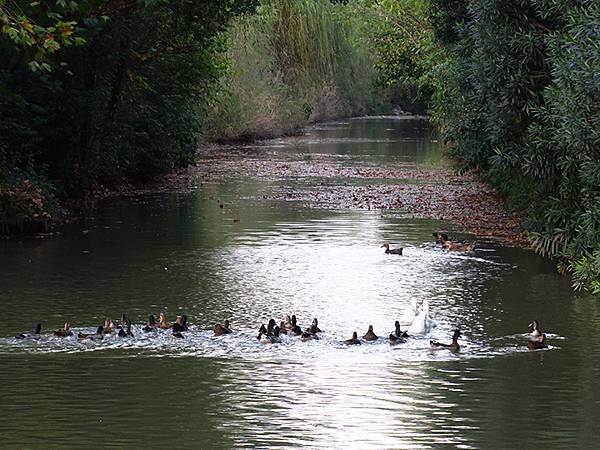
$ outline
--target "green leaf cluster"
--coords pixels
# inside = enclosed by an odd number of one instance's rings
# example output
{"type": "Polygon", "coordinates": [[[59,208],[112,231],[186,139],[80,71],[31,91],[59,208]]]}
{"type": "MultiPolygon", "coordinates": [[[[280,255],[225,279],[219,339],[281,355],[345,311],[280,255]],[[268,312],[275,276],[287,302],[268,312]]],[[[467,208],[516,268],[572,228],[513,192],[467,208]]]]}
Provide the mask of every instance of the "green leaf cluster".
{"type": "Polygon", "coordinates": [[[58,199],[66,200],[83,199],[107,187],[115,187],[129,181],[144,180],[189,163],[195,155],[197,141],[212,90],[223,72],[216,55],[224,47],[221,35],[233,12],[234,1],[199,2],[191,0],[102,1],[92,0],[36,2],[11,0],[0,2],[0,169],[0,187],[7,189],[21,184],[24,179],[38,179],[41,184],[53,186],[58,199]]]}
{"type": "Polygon", "coordinates": [[[447,49],[453,61],[444,76],[453,87],[450,95],[435,106],[453,155],[464,170],[473,170],[483,175],[506,196],[512,206],[523,213],[535,250],[557,259],[560,271],[572,273],[574,286],[599,292],[600,281],[600,5],[595,1],[545,0],[474,0],[462,3],[462,14],[458,17],[451,12],[458,10],[455,1],[436,0],[438,39],[447,49]]]}

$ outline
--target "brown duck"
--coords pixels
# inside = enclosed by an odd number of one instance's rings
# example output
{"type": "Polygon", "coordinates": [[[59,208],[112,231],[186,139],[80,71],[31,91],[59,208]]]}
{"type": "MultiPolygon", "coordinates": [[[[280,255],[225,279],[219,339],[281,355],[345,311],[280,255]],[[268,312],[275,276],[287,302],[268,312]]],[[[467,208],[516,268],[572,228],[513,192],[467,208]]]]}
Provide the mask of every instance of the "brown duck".
{"type": "Polygon", "coordinates": [[[391,249],[388,243],[386,243],[382,245],[382,248],[386,248],[385,253],[388,254],[402,255],[403,249],[402,247],[395,248],[391,249]]]}

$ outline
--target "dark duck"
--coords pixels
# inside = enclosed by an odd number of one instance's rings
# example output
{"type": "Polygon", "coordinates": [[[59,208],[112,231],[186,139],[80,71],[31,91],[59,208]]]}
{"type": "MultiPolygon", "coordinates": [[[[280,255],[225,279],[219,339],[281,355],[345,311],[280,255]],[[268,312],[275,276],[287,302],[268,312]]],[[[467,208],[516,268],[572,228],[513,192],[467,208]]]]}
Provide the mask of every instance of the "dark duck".
{"type": "Polygon", "coordinates": [[[16,339],[38,339],[40,336],[42,327],[40,323],[37,323],[34,330],[33,334],[27,333],[21,333],[15,336],[16,339]]]}
{"type": "Polygon", "coordinates": [[[78,338],[80,339],[101,340],[103,339],[104,333],[103,334],[104,329],[104,325],[100,325],[97,329],[95,333],[78,333],[78,338]]]}
{"type": "Polygon", "coordinates": [[[363,336],[363,339],[367,341],[373,341],[378,339],[378,336],[374,333],[372,325],[369,325],[367,333],[363,336]]]}
{"type": "Polygon", "coordinates": [[[405,338],[407,338],[410,336],[405,331],[401,331],[399,321],[395,321],[395,331],[389,335],[389,341],[391,345],[399,344],[405,342],[405,338]]]}
{"type": "Polygon", "coordinates": [[[431,349],[436,350],[447,349],[451,351],[458,351],[460,347],[458,343],[458,338],[462,336],[459,330],[455,330],[453,334],[452,341],[450,344],[441,343],[439,342],[435,342],[431,340],[430,343],[431,349]]]}
{"type": "Polygon", "coordinates": [[[389,247],[391,246],[387,243],[383,244],[382,247],[386,249],[385,252],[387,254],[402,255],[403,249],[402,247],[392,248],[389,247]]]}
{"type": "Polygon", "coordinates": [[[355,330],[352,335],[352,338],[346,340],[343,342],[347,345],[361,345],[361,343],[359,339],[358,338],[357,333],[355,330]]]}
{"type": "Polygon", "coordinates": [[[69,322],[65,322],[64,326],[62,329],[56,330],[54,332],[54,336],[61,337],[68,337],[73,335],[73,333],[70,329],[69,322]]]}
{"type": "Polygon", "coordinates": [[[131,323],[132,322],[127,319],[126,318],[126,322],[122,323],[121,327],[117,334],[118,336],[122,338],[127,337],[132,337],[134,336],[131,330],[131,323]]]}
{"type": "Polygon", "coordinates": [[[230,334],[232,331],[230,327],[230,325],[229,320],[225,320],[223,326],[219,323],[216,324],[214,328],[214,335],[216,336],[220,336],[226,334],[230,334]]]}
{"type": "Polygon", "coordinates": [[[151,315],[150,315],[148,320],[144,327],[141,329],[145,332],[154,332],[158,329],[155,316],[153,314],[151,315]]]}

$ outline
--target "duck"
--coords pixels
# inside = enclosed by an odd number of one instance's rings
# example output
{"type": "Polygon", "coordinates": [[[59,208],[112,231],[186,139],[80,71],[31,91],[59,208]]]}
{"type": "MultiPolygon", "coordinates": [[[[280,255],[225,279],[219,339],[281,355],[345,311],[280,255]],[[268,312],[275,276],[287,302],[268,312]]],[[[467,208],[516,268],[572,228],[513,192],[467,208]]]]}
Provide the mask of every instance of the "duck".
{"type": "Polygon", "coordinates": [[[384,243],[381,247],[386,249],[385,252],[387,254],[391,254],[402,255],[403,249],[402,247],[398,247],[393,249],[390,249],[390,247],[388,243],[384,243]]]}
{"type": "Polygon", "coordinates": [[[263,334],[259,332],[259,334],[258,338],[261,343],[266,344],[272,344],[281,342],[280,335],[279,337],[280,332],[280,328],[276,325],[273,330],[273,334],[269,335],[263,334]]]}
{"type": "Polygon", "coordinates": [[[441,246],[449,251],[468,252],[473,252],[475,249],[475,242],[468,243],[466,242],[462,243],[460,242],[447,240],[441,246]]]}
{"type": "Polygon", "coordinates": [[[437,342],[430,340],[430,345],[432,350],[436,350],[447,349],[451,351],[457,351],[460,349],[460,345],[458,343],[458,338],[462,336],[459,329],[454,331],[452,339],[452,343],[448,344],[437,342]]]}
{"type": "Polygon", "coordinates": [[[106,319],[104,323],[103,329],[103,333],[106,334],[112,334],[115,330],[116,328],[114,323],[112,320],[106,319]]]}
{"type": "Polygon", "coordinates": [[[102,340],[104,336],[103,330],[104,332],[104,325],[99,325],[95,333],[78,333],[78,339],[102,340]]]}
{"type": "Polygon", "coordinates": [[[274,319],[272,318],[271,318],[268,323],[267,326],[267,335],[272,336],[274,332],[274,328],[276,327],[276,323],[274,319]]]}
{"type": "Polygon", "coordinates": [[[418,310],[417,301],[415,298],[411,298],[410,303],[406,308],[400,320],[400,325],[410,326],[414,321],[417,315],[418,310]]]}
{"type": "Polygon", "coordinates": [[[424,334],[428,333],[432,325],[432,321],[429,317],[429,303],[427,299],[425,299],[422,305],[421,310],[413,322],[408,329],[407,332],[410,335],[420,334],[424,334]]]}
{"type": "Polygon", "coordinates": [[[539,340],[543,334],[540,328],[539,323],[537,320],[533,320],[528,326],[531,330],[530,335],[531,337],[539,340]]]}
{"type": "Polygon", "coordinates": [[[126,323],[123,323],[117,335],[122,338],[127,337],[132,337],[134,336],[131,330],[131,323],[126,317],[126,323]]]}
{"type": "Polygon", "coordinates": [[[407,338],[410,336],[405,332],[401,331],[399,321],[395,321],[395,331],[389,335],[389,342],[393,345],[405,342],[405,338],[407,338]]]}
{"type": "Polygon", "coordinates": [[[259,329],[258,335],[257,339],[260,340],[262,335],[267,336],[267,330],[264,324],[262,324],[259,329]]]}
{"type": "Polygon", "coordinates": [[[182,339],[184,338],[184,335],[180,332],[178,327],[176,327],[177,325],[175,322],[172,326],[172,336],[173,338],[182,339]]]}
{"type": "Polygon", "coordinates": [[[158,328],[163,329],[171,329],[173,325],[173,323],[169,323],[167,320],[166,314],[162,312],[160,314],[159,312],[158,328]]]}
{"type": "Polygon", "coordinates": [[[63,329],[55,330],[54,332],[54,336],[61,337],[68,337],[73,335],[73,333],[70,329],[69,324],[69,322],[65,322],[63,329]]]}
{"type": "Polygon", "coordinates": [[[281,321],[279,326],[280,330],[280,334],[288,334],[288,329],[287,331],[286,325],[284,321],[281,321]]]}
{"type": "Polygon", "coordinates": [[[228,320],[225,320],[223,326],[219,323],[216,324],[214,328],[214,334],[215,336],[219,336],[225,334],[229,334],[232,332],[230,328],[230,324],[228,320]]]}
{"type": "Polygon", "coordinates": [[[301,340],[305,342],[311,340],[319,340],[319,338],[315,332],[310,331],[313,327],[311,326],[310,328],[301,334],[301,340]]]}
{"type": "Polygon", "coordinates": [[[188,331],[189,330],[187,324],[187,317],[184,313],[184,315],[180,316],[177,317],[176,321],[172,324],[172,329],[176,332],[188,331]]]}
{"type": "Polygon", "coordinates": [[[155,317],[152,313],[149,317],[148,321],[145,325],[142,330],[145,332],[150,332],[157,331],[157,325],[155,317]]]}
{"type": "Polygon", "coordinates": [[[432,234],[436,241],[436,245],[437,244],[443,245],[445,241],[450,241],[450,240],[447,234],[443,233],[433,232],[432,234]]]}
{"type": "Polygon", "coordinates": [[[285,330],[290,330],[293,328],[293,324],[289,315],[288,314],[285,318],[284,326],[285,330]]]}
{"type": "Polygon", "coordinates": [[[126,314],[124,313],[123,313],[119,322],[117,326],[117,328],[121,329],[125,329],[127,327],[128,319],[126,314]]]}
{"type": "Polygon", "coordinates": [[[295,315],[292,315],[291,321],[292,325],[291,329],[289,330],[289,334],[295,335],[298,336],[302,335],[302,330],[297,324],[297,320],[295,315]]]}
{"type": "Polygon", "coordinates": [[[322,330],[318,328],[318,322],[317,318],[314,318],[312,322],[310,327],[309,327],[308,331],[314,334],[321,332],[322,332],[322,330]]]}
{"type": "Polygon", "coordinates": [[[361,345],[361,341],[358,338],[357,333],[355,330],[352,335],[352,338],[346,340],[343,342],[347,345],[361,345]]]}
{"type": "Polygon", "coordinates": [[[363,336],[363,339],[367,341],[373,341],[378,339],[378,336],[374,333],[372,325],[369,325],[367,333],[363,336]]]}
{"type": "Polygon", "coordinates": [[[534,340],[528,340],[527,346],[529,350],[536,350],[548,348],[548,345],[545,343],[546,335],[542,333],[540,337],[538,339],[534,340]]]}
{"type": "Polygon", "coordinates": [[[35,327],[34,332],[33,334],[25,333],[21,333],[15,336],[16,339],[39,339],[41,333],[42,325],[38,322],[35,327]]]}

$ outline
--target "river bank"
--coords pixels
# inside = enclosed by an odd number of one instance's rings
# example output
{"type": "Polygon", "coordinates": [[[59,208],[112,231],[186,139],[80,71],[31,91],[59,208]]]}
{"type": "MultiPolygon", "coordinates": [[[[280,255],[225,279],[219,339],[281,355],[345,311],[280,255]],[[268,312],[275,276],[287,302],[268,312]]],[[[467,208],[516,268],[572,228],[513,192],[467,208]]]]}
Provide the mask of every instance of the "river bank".
{"type": "MultiPolygon", "coordinates": [[[[419,163],[392,160],[366,161],[353,160],[352,156],[318,152],[318,147],[326,142],[327,138],[314,138],[315,131],[334,130],[348,121],[335,121],[313,125],[297,136],[262,141],[245,145],[205,145],[200,148],[196,165],[165,177],[156,185],[135,190],[134,193],[195,190],[204,183],[219,183],[229,179],[252,178],[275,184],[275,188],[264,189],[245,196],[245,202],[254,200],[295,202],[304,207],[334,209],[354,209],[392,211],[406,218],[432,219],[446,221],[452,231],[471,234],[478,238],[492,239],[505,245],[528,246],[527,238],[520,227],[519,217],[504,210],[500,196],[488,185],[472,174],[457,175],[450,161],[438,155],[434,156],[434,161],[419,163]],[[296,151],[287,151],[291,147],[296,151]]],[[[417,122],[422,126],[426,124],[426,119],[418,116],[386,116],[384,120],[411,122],[417,122]]],[[[372,145],[373,139],[356,139],[356,145],[372,145]]],[[[370,118],[355,118],[349,120],[369,122],[370,118]]],[[[222,202],[223,208],[228,208],[227,202],[222,202]]],[[[432,137],[432,144],[438,144],[436,139],[432,137]]]]}
{"type": "MultiPolygon", "coordinates": [[[[354,160],[352,156],[318,151],[318,147],[327,143],[327,139],[314,134],[335,130],[351,121],[363,121],[387,120],[391,123],[418,123],[422,127],[429,127],[425,116],[408,116],[357,117],[356,118],[314,124],[299,131],[297,135],[245,143],[205,143],[199,147],[196,165],[171,173],[152,183],[141,185],[126,184],[116,189],[98,189],[81,204],[71,205],[73,210],[84,216],[92,214],[98,204],[107,199],[163,192],[191,192],[206,183],[219,183],[234,179],[255,179],[270,185],[245,197],[245,202],[254,200],[294,202],[304,207],[326,209],[378,210],[392,212],[406,218],[439,220],[447,222],[451,232],[472,234],[476,239],[491,239],[504,245],[528,247],[529,243],[520,226],[521,221],[518,216],[505,210],[500,197],[490,186],[471,173],[457,175],[451,161],[443,156],[443,150],[431,153],[420,163],[382,158],[375,160],[354,160]]],[[[373,139],[361,137],[354,139],[354,144],[369,146],[386,140],[380,137],[373,139]]],[[[36,234],[37,238],[44,238],[61,232],[55,230],[36,234]]],[[[430,140],[434,147],[441,147],[434,135],[430,140]]],[[[66,215],[65,223],[73,222],[74,215],[66,215]]],[[[216,198],[225,209],[231,205],[216,198]]],[[[393,144],[388,151],[392,154],[395,150],[393,144]]],[[[345,138],[344,143],[352,142],[352,138],[345,138]]]]}

